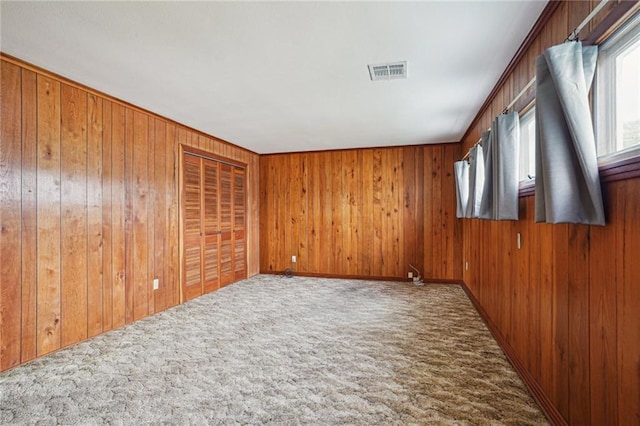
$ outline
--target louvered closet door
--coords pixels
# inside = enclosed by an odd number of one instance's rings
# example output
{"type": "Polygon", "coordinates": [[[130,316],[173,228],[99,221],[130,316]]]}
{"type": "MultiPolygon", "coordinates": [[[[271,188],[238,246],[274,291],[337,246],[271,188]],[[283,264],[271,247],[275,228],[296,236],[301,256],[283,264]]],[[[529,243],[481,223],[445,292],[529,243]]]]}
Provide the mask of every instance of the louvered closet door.
{"type": "Polygon", "coordinates": [[[189,300],[202,294],[203,290],[202,285],[202,249],[201,226],[201,201],[202,197],[201,188],[201,162],[200,158],[185,154],[183,168],[183,185],[184,191],[183,206],[183,289],[185,300],[189,300]]]}
{"type": "Polygon", "coordinates": [[[233,208],[232,187],[233,167],[227,164],[220,163],[219,169],[220,173],[220,231],[220,281],[223,286],[234,282],[233,257],[233,208]]]}
{"type": "Polygon", "coordinates": [[[207,293],[219,288],[219,247],[220,243],[219,210],[218,206],[219,202],[218,195],[219,191],[218,187],[219,183],[218,175],[219,163],[209,160],[203,160],[203,201],[204,207],[203,224],[204,244],[203,261],[204,292],[207,293]]]}
{"type": "Polygon", "coordinates": [[[233,231],[233,242],[234,252],[233,267],[235,280],[246,279],[246,231],[245,227],[246,209],[245,184],[245,169],[235,168],[233,171],[233,214],[234,218],[233,231]]]}
{"type": "Polygon", "coordinates": [[[188,300],[246,277],[246,231],[245,170],[240,168],[185,152],[183,166],[183,198],[182,202],[183,220],[183,271],[182,282],[184,299],[188,300]]]}

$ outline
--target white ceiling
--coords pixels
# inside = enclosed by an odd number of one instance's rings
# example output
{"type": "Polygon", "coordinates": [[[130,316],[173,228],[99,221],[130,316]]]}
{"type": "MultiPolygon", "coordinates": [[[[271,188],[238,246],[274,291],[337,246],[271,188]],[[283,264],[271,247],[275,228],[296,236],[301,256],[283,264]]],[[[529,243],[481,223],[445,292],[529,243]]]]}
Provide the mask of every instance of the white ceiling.
{"type": "Polygon", "coordinates": [[[1,51],[151,111],[259,153],[267,153],[448,142],[459,140],[545,6],[547,1],[338,2],[16,2],[1,1],[1,51]],[[408,79],[370,82],[367,64],[408,61],[408,79]]]}

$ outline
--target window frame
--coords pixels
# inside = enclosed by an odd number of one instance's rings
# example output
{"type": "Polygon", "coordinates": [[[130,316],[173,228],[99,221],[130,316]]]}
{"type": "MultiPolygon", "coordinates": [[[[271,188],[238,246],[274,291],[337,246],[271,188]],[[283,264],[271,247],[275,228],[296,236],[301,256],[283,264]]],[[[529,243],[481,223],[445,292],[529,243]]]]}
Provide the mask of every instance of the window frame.
{"type": "MultiPolygon", "coordinates": [[[[535,114],[535,101],[519,112],[520,132],[520,159],[522,159],[523,151],[522,135],[523,125],[522,127],[523,122],[528,121],[532,121],[534,124],[536,119],[535,114]]],[[[533,146],[533,156],[534,166],[533,170],[529,170],[529,172],[525,178],[519,177],[520,186],[526,186],[530,182],[535,182],[535,126],[534,129],[534,139],[528,142],[533,146]]],[[[528,155],[528,162],[530,163],[532,159],[528,155]]],[[[528,149],[531,150],[531,148],[528,144],[528,149]]],[[[520,163],[519,166],[523,166],[520,163]]]]}
{"type": "Polygon", "coordinates": [[[640,143],[618,151],[617,147],[615,114],[616,106],[615,88],[616,78],[616,70],[615,66],[616,58],[627,49],[640,41],[640,12],[637,12],[614,32],[605,41],[600,44],[593,96],[593,110],[598,164],[603,171],[612,169],[618,163],[626,168],[631,164],[640,163],[632,160],[636,158],[640,159],[640,143]],[[603,154],[599,154],[603,146],[615,149],[603,154]]]}

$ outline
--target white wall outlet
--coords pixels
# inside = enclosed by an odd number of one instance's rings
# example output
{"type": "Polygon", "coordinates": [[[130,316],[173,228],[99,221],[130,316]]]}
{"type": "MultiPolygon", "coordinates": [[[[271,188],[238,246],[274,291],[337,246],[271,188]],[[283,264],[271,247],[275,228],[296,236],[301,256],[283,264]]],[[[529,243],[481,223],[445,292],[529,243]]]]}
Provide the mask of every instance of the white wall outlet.
{"type": "Polygon", "coordinates": [[[465,270],[469,270],[469,263],[467,260],[465,263],[465,270]]]}
{"type": "Polygon", "coordinates": [[[153,281],[153,290],[158,290],[159,288],[159,279],[157,278],[156,277],[153,281]]]}
{"type": "Polygon", "coordinates": [[[409,279],[413,278],[413,272],[408,272],[408,278],[411,278],[409,279]]]}
{"type": "Polygon", "coordinates": [[[291,261],[292,263],[296,263],[296,256],[294,255],[291,256],[291,261]]]}

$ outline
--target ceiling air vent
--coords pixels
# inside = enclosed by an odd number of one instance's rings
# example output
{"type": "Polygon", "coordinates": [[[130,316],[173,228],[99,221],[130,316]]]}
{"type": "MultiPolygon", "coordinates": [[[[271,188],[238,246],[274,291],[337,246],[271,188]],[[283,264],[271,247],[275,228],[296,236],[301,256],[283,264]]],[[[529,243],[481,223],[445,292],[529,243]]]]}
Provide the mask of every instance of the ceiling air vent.
{"type": "Polygon", "coordinates": [[[398,79],[402,79],[407,78],[407,61],[402,62],[387,63],[383,64],[369,65],[368,66],[370,77],[372,81],[383,80],[398,79]]]}

